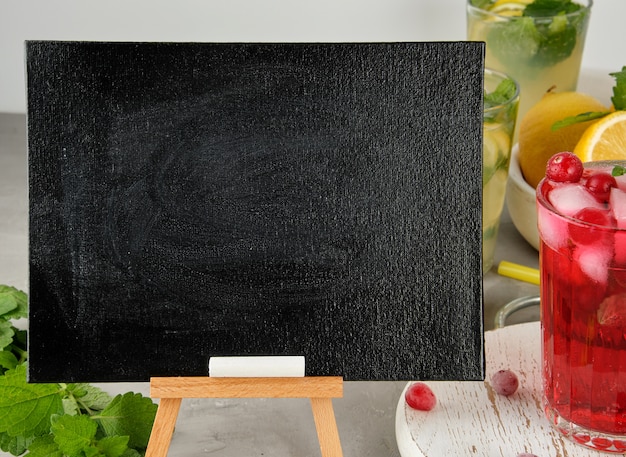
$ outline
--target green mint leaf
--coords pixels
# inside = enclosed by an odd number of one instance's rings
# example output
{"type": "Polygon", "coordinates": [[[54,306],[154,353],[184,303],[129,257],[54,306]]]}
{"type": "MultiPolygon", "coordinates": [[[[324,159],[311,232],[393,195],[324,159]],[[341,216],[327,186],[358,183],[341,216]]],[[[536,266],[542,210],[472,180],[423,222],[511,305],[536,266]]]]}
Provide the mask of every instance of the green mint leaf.
{"type": "Polygon", "coordinates": [[[483,177],[482,182],[483,188],[499,170],[508,170],[510,160],[508,156],[504,154],[499,154],[494,164],[490,166],[483,166],[483,177]]]}
{"type": "Polygon", "coordinates": [[[71,396],[69,396],[62,399],[63,409],[65,415],[75,416],[80,414],[80,408],[76,399],[71,396]]]}
{"type": "Polygon", "coordinates": [[[488,10],[490,6],[494,3],[494,0],[472,0],[471,2],[472,6],[476,7],[476,8],[488,10]]]}
{"type": "Polygon", "coordinates": [[[97,447],[101,453],[109,457],[122,457],[128,448],[129,436],[114,436],[112,437],[107,437],[103,438],[97,443],[97,447]]]}
{"type": "Polygon", "coordinates": [[[525,65],[532,61],[538,52],[542,37],[535,26],[534,21],[531,17],[521,17],[512,21],[493,24],[487,38],[488,42],[491,43],[491,50],[498,60],[507,66],[517,67],[521,64],[525,65]]]}
{"type": "Polygon", "coordinates": [[[545,67],[550,66],[567,59],[571,54],[576,46],[577,36],[577,29],[569,24],[566,16],[556,16],[549,25],[540,25],[536,27],[542,37],[536,54],[529,63],[537,67],[545,67]]]}
{"type": "MultiPolygon", "coordinates": [[[[611,76],[615,77],[616,83],[613,89],[613,96],[611,99],[616,110],[626,110],[626,66],[624,66],[620,72],[610,73],[611,76]]],[[[575,116],[571,116],[554,123],[551,128],[554,131],[564,127],[578,123],[599,119],[611,113],[611,111],[605,112],[591,112],[581,113],[575,116]]]]}
{"type": "Polygon", "coordinates": [[[112,398],[110,395],[99,388],[86,383],[67,384],[65,391],[65,396],[63,399],[63,404],[65,413],[71,415],[76,415],[83,414],[92,415],[102,410],[111,402],[112,398]]]}
{"type": "Polygon", "coordinates": [[[79,456],[84,450],[89,448],[94,440],[96,435],[98,425],[88,416],[81,415],[77,416],[62,415],[56,418],[53,422],[50,430],[54,436],[54,441],[63,453],[72,456],[79,456]]]}
{"type": "Polygon", "coordinates": [[[54,441],[53,435],[47,434],[36,438],[28,447],[28,452],[27,457],[64,457],[62,452],[54,441]]]}
{"type": "Polygon", "coordinates": [[[523,13],[525,16],[538,17],[547,17],[556,16],[560,14],[567,14],[578,11],[582,6],[569,0],[535,0],[535,1],[527,5],[523,13]]]}
{"type": "Polygon", "coordinates": [[[7,452],[15,456],[22,455],[27,449],[33,441],[35,439],[32,437],[26,438],[22,436],[18,436],[14,437],[10,436],[6,433],[2,433],[0,436],[0,449],[5,452],[7,452]]]}
{"type": "Polygon", "coordinates": [[[0,320],[0,349],[4,350],[13,343],[13,338],[15,334],[14,329],[10,321],[4,321],[0,320]]]}
{"type": "Polygon", "coordinates": [[[128,446],[137,449],[143,449],[147,447],[154,418],[156,413],[157,405],[149,398],[144,397],[140,394],[135,394],[131,392],[122,395],[117,395],[103,411],[92,417],[97,420],[106,436],[129,436],[128,446]]]}
{"type": "Polygon", "coordinates": [[[7,294],[0,294],[0,316],[3,316],[13,310],[17,308],[17,303],[13,300],[11,296],[7,294]]]}
{"type": "Polygon", "coordinates": [[[616,83],[613,89],[613,95],[611,99],[612,103],[616,110],[626,110],[626,66],[624,66],[620,72],[611,73],[609,74],[616,79],[616,83]]]}
{"type": "Polygon", "coordinates": [[[0,316],[6,320],[13,319],[26,318],[28,313],[27,310],[27,297],[25,293],[13,287],[4,285],[0,285],[0,316]]]}
{"type": "Polygon", "coordinates": [[[512,79],[508,78],[499,83],[495,90],[493,92],[484,94],[484,109],[488,109],[505,103],[511,99],[515,95],[516,91],[516,84],[512,79]]]}
{"type": "Polygon", "coordinates": [[[612,170],[612,176],[616,177],[617,176],[621,176],[625,174],[626,174],[626,168],[622,166],[616,165],[612,170]]]}
{"type": "Polygon", "coordinates": [[[484,240],[488,240],[496,236],[497,236],[497,231],[498,227],[496,225],[492,225],[487,229],[483,231],[483,235],[482,235],[484,240]]]}
{"type": "Polygon", "coordinates": [[[582,6],[570,0],[536,0],[524,8],[522,16],[510,21],[494,24],[488,36],[492,52],[500,62],[509,67],[518,68],[542,68],[553,65],[566,59],[570,56],[576,45],[578,30],[586,22],[588,13],[584,12],[573,17],[566,15],[580,10],[582,6]],[[552,21],[535,21],[536,17],[553,17],[552,21]]]}
{"type": "Polygon", "coordinates": [[[81,395],[73,394],[78,397],[77,399],[82,410],[87,412],[98,411],[105,409],[112,399],[110,395],[99,388],[88,384],[77,384],[77,389],[80,389],[84,393],[81,395]]]}
{"type": "Polygon", "coordinates": [[[0,351],[0,368],[4,369],[0,371],[2,371],[16,368],[18,364],[18,361],[16,357],[12,352],[4,350],[5,351],[0,351]]]}
{"type": "Polygon", "coordinates": [[[25,350],[27,346],[27,331],[25,330],[15,329],[14,327],[14,332],[15,334],[13,343],[17,346],[24,349],[25,350]]]}
{"type": "Polygon", "coordinates": [[[586,113],[581,113],[574,116],[570,116],[556,122],[552,125],[551,130],[554,131],[575,124],[599,119],[611,113],[609,112],[584,112],[586,113]]]}
{"type": "Polygon", "coordinates": [[[26,379],[26,366],[23,364],[12,370],[7,371],[4,376],[0,376],[0,433],[6,432],[11,436],[22,436],[26,438],[47,432],[50,427],[50,415],[62,413],[62,404],[59,385],[55,384],[27,384],[26,379]]]}
{"type": "Polygon", "coordinates": [[[65,386],[63,402],[65,414],[76,415],[83,414],[92,415],[106,407],[110,402],[112,398],[109,394],[96,387],[86,383],[72,383],[65,386]]]}
{"type": "Polygon", "coordinates": [[[128,449],[123,453],[121,457],[144,457],[139,452],[134,449],[130,448],[126,448],[128,449]]]}
{"type": "Polygon", "coordinates": [[[508,78],[501,81],[493,92],[489,93],[485,91],[483,101],[484,112],[483,117],[484,124],[493,123],[501,123],[505,125],[510,123],[509,120],[514,119],[517,112],[519,97],[514,98],[517,92],[517,85],[512,79],[508,78]]]}

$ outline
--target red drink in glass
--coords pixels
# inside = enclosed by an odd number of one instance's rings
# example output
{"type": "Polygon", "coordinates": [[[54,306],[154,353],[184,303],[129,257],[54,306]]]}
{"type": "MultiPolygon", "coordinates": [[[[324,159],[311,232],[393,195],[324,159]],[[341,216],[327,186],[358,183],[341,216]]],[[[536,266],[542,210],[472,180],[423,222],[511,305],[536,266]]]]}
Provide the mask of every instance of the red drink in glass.
{"type": "Polygon", "coordinates": [[[585,170],[579,180],[574,182],[555,182],[546,177],[537,188],[538,220],[540,239],[541,303],[544,410],[549,420],[560,432],[579,443],[595,449],[622,453],[626,452],[626,175],[616,177],[608,192],[596,183],[609,180],[605,177],[591,177],[600,173],[611,175],[615,164],[585,164],[585,170]]]}

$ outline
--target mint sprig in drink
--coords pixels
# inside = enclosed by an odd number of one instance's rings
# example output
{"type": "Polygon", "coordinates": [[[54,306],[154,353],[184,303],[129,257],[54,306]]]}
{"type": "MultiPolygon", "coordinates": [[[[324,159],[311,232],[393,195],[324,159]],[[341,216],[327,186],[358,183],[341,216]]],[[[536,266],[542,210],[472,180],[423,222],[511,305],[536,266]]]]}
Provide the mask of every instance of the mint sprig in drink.
{"type": "Polygon", "coordinates": [[[501,214],[504,204],[504,198],[511,154],[511,150],[519,100],[519,88],[515,81],[504,74],[486,68],[484,83],[483,142],[483,206],[482,217],[483,239],[483,272],[487,271],[492,267],[501,214]]]}
{"type": "Polygon", "coordinates": [[[485,66],[506,73],[518,82],[521,92],[519,118],[523,118],[524,114],[554,85],[559,92],[576,90],[592,0],[468,0],[467,9],[467,32],[468,40],[486,42],[485,66]]]}
{"type": "Polygon", "coordinates": [[[626,174],[622,173],[626,164],[599,162],[584,165],[572,154],[561,153],[550,159],[546,177],[538,186],[537,193],[540,245],[542,353],[544,408],[549,421],[558,430],[577,443],[596,449],[626,454],[626,174]]]}

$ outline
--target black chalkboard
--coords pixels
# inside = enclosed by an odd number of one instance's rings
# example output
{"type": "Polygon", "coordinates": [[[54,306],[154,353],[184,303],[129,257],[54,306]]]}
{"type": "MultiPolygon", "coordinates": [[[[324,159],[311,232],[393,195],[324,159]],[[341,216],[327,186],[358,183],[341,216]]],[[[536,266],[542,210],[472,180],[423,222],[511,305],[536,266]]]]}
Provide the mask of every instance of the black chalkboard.
{"type": "Polygon", "coordinates": [[[30,280],[29,381],[147,381],[150,376],[207,375],[208,357],[220,355],[305,355],[307,375],[341,375],[347,380],[483,379],[481,239],[481,161],[483,44],[469,42],[314,44],[26,42],[27,67],[30,216],[30,280]]]}

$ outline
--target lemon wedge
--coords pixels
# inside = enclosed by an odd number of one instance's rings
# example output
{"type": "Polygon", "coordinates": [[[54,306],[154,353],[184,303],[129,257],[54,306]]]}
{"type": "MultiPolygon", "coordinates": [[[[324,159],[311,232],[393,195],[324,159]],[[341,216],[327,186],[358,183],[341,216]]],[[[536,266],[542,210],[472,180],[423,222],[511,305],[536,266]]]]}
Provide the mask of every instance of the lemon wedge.
{"type": "Polygon", "coordinates": [[[584,162],[604,160],[626,160],[626,111],[616,111],[591,124],[584,132],[577,143],[573,152],[584,162]]]}

